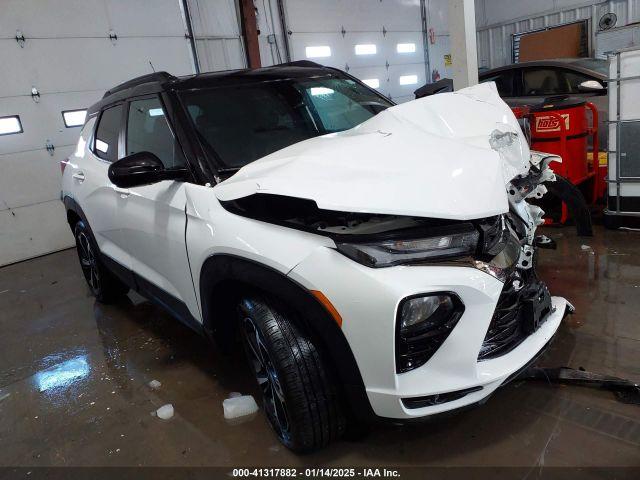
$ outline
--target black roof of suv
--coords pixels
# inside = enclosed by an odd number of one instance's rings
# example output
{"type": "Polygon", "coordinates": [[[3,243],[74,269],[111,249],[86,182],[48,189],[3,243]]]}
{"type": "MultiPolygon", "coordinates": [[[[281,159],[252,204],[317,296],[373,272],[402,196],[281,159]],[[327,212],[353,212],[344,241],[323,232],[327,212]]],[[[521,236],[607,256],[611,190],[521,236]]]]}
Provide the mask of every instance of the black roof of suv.
{"type": "Polygon", "coordinates": [[[137,77],[122,83],[107,90],[101,100],[88,108],[88,115],[95,113],[105,106],[129,97],[159,92],[168,88],[176,90],[185,90],[203,88],[221,85],[237,84],[239,80],[248,83],[293,78],[320,76],[339,72],[344,75],[344,72],[309,61],[298,61],[256,69],[244,69],[220,71],[177,77],[165,71],[156,72],[137,77]]]}

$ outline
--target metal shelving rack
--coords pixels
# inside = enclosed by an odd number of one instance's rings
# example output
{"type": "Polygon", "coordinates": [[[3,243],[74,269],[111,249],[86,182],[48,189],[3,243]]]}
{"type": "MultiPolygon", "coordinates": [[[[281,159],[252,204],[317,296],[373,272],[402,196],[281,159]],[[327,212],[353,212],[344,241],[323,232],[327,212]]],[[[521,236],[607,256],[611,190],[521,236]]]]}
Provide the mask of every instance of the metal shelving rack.
{"type": "Polygon", "coordinates": [[[605,215],[628,216],[640,216],[640,112],[635,114],[622,114],[624,101],[625,107],[640,106],[640,49],[635,47],[610,52],[607,54],[610,64],[609,93],[610,97],[609,106],[609,146],[607,152],[608,161],[607,181],[608,203],[604,211],[605,215]],[[627,60],[627,65],[629,59],[636,62],[632,70],[638,70],[637,74],[625,75],[623,60],[627,60]],[[638,84],[635,88],[623,90],[623,84],[633,81],[638,84]],[[611,99],[612,90],[615,90],[615,100],[611,99]]]}

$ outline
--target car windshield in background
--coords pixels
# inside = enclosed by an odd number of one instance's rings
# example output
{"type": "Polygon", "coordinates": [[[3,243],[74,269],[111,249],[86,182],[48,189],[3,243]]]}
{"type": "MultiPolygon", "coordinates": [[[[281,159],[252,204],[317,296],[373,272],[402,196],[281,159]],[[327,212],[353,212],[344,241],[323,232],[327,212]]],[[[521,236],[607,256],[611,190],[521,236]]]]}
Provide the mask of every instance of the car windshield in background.
{"type": "Polygon", "coordinates": [[[226,168],[238,168],[285,147],[312,137],[346,130],[356,126],[392,105],[389,101],[350,79],[328,76],[319,78],[290,79],[231,86],[225,86],[186,92],[180,96],[202,140],[211,149],[226,168]]]}

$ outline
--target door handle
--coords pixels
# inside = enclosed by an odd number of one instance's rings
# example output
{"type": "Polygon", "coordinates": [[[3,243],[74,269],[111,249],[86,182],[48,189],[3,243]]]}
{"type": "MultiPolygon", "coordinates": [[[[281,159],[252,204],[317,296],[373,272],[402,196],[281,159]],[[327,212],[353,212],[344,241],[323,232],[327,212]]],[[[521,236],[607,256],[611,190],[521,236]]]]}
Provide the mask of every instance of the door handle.
{"type": "Polygon", "coordinates": [[[129,189],[119,188],[121,187],[114,186],[113,188],[115,192],[119,194],[122,197],[120,198],[125,198],[129,196],[131,192],[130,191],[129,189]]]}
{"type": "Polygon", "coordinates": [[[72,175],[72,179],[73,178],[77,180],[81,183],[85,180],[85,176],[84,172],[80,171],[78,171],[72,175]]]}

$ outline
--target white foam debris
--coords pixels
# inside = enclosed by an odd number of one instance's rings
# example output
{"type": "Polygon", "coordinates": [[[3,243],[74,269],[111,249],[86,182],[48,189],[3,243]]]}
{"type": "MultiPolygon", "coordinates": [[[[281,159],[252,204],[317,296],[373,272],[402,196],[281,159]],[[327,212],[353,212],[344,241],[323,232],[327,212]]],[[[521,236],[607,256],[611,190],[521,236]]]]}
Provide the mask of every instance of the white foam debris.
{"type": "Polygon", "coordinates": [[[223,403],[224,418],[228,420],[252,414],[258,411],[258,406],[254,399],[251,395],[244,395],[225,399],[223,403]]]}
{"type": "Polygon", "coordinates": [[[167,420],[173,417],[174,413],[174,408],[172,404],[165,404],[156,410],[156,414],[160,419],[167,420]]]}
{"type": "Polygon", "coordinates": [[[152,389],[159,389],[161,386],[162,385],[160,381],[154,379],[148,383],[148,386],[152,389]]]}
{"type": "Polygon", "coordinates": [[[233,398],[240,397],[243,395],[239,392],[234,392],[236,391],[229,393],[228,398],[233,398]]]}

